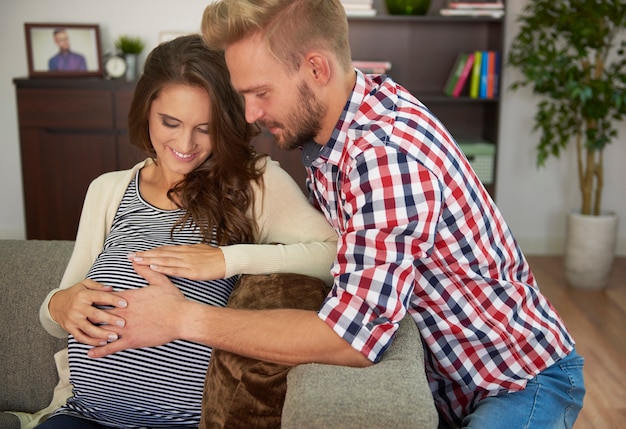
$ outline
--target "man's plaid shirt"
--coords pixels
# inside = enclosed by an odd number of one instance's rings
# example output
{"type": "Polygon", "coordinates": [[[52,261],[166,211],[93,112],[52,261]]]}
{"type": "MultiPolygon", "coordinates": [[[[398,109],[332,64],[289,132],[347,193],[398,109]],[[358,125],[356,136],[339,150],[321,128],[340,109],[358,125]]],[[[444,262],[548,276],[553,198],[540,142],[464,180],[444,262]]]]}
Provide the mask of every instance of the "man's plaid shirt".
{"type": "Polygon", "coordinates": [[[303,158],[308,167],[312,195],[339,235],[338,254],[333,270],[335,282],[332,292],[318,314],[334,331],[375,363],[389,346],[398,323],[408,312],[416,322],[425,344],[426,370],[438,409],[452,422],[459,422],[482,397],[524,389],[527,380],[573,350],[573,342],[560,318],[538,289],[528,264],[503,218],[451,135],[433,114],[406,90],[385,76],[367,76],[358,71],[356,85],[330,140],[312,159],[303,158]]]}

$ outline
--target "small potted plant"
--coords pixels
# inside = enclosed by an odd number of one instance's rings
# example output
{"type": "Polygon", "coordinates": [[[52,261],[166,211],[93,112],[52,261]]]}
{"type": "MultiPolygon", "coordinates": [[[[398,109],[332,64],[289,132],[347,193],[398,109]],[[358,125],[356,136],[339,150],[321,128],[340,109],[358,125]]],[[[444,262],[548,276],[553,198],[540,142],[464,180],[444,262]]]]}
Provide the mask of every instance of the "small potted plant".
{"type": "Polygon", "coordinates": [[[614,123],[623,119],[626,114],[626,41],[623,33],[626,23],[626,3],[622,0],[534,0],[529,2],[517,19],[520,24],[519,31],[512,41],[507,64],[521,71],[522,77],[512,84],[513,90],[528,85],[539,99],[534,119],[535,129],[540,131],[537,158],[538,165],[542,167],[550,156],[558,158],[571,142],[575,142],[577,158],[577,173],[582,203],[580,210],[569,214],[565,254],[566,275],[571,285],[589,288],[598,288],[606,285],[613,261],[617,237],[617,216],[602,209],[602,192],[606,174],[603,163],[605,148],[618,137],[614,123]],[[606,253],[602,254],[597,248],[602,228],[608,235],[606,253]],[[591,269],[600,268],[606,272],[590,277],[591,269]],[[594,245],[588,254],[581,246],[594,245]],[[583,221],[582,231],[572,231],[583,221]]]}
{"type": "Polygon", "coordinates": [[[115,42],[116,48],[123,53],[127,63],[126,80],[136,80],[138,73],[138,57],[145,47],[144,41],[138,37],[126,35],[121,35],[115,42]]]}

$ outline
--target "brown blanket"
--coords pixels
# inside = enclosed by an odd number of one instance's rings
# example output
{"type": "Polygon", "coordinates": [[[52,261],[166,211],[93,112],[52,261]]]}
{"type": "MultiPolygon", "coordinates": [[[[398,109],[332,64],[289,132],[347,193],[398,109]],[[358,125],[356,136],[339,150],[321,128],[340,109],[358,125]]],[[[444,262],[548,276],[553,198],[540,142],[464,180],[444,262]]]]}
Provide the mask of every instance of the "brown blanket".
{"type": "MultiPolygon", "coordinates": [[[[282,411],[286,390],[286,376],[292,366],[270,363],[244,357],[214,348],[205,383],[202,412],[201,429],[228,428],[264,429],[280,428],[282,411]]],[[[235,288],[226,307],[234,308],[261,309],[292,308],[317,311],[326,296],[327,289],[321,280],[298,274],[273,274],[269,275],[243,275],[235,288]]]]}

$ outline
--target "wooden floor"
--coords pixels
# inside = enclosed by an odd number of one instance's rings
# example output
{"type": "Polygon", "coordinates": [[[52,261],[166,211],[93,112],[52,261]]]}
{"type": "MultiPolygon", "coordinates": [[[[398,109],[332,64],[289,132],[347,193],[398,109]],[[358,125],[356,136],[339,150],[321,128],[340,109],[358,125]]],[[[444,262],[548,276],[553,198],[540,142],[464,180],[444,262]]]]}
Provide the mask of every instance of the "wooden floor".
{"type": "Polygon", "coordinates": [[[584,375],[587,392],[582,410],[574,429],[599,429],[626,428],[626,257],[616,258],[608,288],[602,291],[589,291],[573,289],[567,286],[563,272],[562,258],[558,256],[528,256],[529,262],[538,282],[540,289],[556,308],[577,343],[577,350],[585,359],[584,375]]]}

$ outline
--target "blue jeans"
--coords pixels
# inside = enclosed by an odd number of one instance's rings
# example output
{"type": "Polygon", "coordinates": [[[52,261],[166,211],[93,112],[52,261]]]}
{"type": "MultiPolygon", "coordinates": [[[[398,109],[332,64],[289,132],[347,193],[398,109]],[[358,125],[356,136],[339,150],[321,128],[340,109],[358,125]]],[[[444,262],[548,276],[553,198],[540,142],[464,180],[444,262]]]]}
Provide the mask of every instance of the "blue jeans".
{"type": "Polygon", "coordinates": [[[60,414],[49,418],[44,422],[36,427],[35,429],[108,429],[108,427],[74,416],[60,414]]]}
{"type": "Polygon", "coordinates": [[[584,359],[573,350],[570,354],[543,371],[528,382],[525,390],[512,393],[505,393],[495,396],[486,398],[478,402],[474,411],[463,419],[462,428],[473,429],[571,429],[582,407],[585,390],[583,378],[583,369],[584,359]]]}

